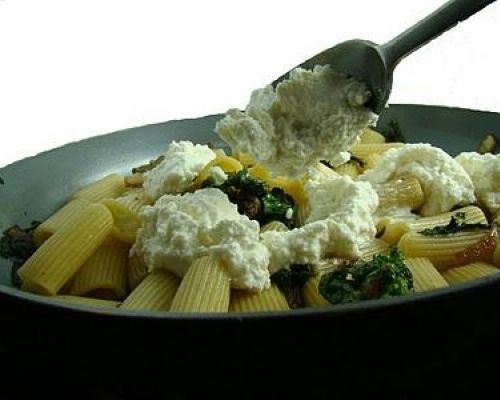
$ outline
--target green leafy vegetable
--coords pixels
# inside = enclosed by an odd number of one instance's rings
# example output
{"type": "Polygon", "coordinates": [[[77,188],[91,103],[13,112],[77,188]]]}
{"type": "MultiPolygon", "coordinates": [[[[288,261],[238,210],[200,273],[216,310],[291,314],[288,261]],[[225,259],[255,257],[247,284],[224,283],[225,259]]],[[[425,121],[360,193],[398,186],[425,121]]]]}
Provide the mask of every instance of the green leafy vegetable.
{"type": "Polygon", "coordinates": [[[475,223],[465,223],[464,221],[466,217],[465,213],[459,212],[452,216],[448,224],[444,226],[438,226],[431,228],[426,229],[418,233],[429,236],[445,235],[452,234],[465,231],[477,229],[488,229],[491,227],[487,224],[475,223]]]}
{"type": "Polygon", "coordinates": [[[155,168],[165,159],[165,155],[162,155],[157,158],[153,160],[152,160],[148,163],[132,169],[132,174],[139,173],[144,173],[149,171],[155,168]]]}
{"type": "Polygon", "coordinates": [[[351,265],[326,274],[321,277],[319,285],[319,291],[323,297],[333,304],[341,304],[373,299],[385,298],[405,295],[413,292],[413,279],[410,271],[405,264],[403,254],[396,248],[392,248],[387,255],[375,255],[372,260],[367,262],[357,262],[351,265]]]}
{"type": "Polygon", "coordinates": [[[401,127],[398,121],[393,119],[391,120],[390,120],[386,127],[382,130],[379,132],[386,138],[386,142],[406,142],[405,138],[402,131],[401,127]]]}
{"type": "Polygon", "coordinates": [[[294,264],[288,269],[283,269],[279,271],[271,276],[272,281],[275,283],[284,294],[290,307],[295,309],[303,306],[302,288],[310,277],[314,275],[312,268],[308,265],[302,265],[294,264]]]}
{"type": "Polygon", "coordinates": [[[37,221],[33,221],[29,227],[24,229],[16,225],[13,226],[4,231],[0,241],[0,256],[13,262],[12,271],[12,280],[14,284],[18,286],[20,283],[17,275],[17,271],[34,252],[37,248],[32,235],[35,228],[41,223],[37,221]]]}
{"type": "Polygon", "coordinates": [[[288,210],[293,208],[294,203],[291,197],[286,194],[282,189],[276,188],[271,189],[263,182],[249,175],[247,170],[244,169],[236,173],[230,173],[227,180],[221,185],[216,185],[214,181],[210,178],[203,182],[202,187],[213,187],[218,188],[228,195],[229,200],[237,205],[240,213],[258,221],[262,225],[272,221],[279,221],[291,228],[293,221],[287,217],[288,210]]]}

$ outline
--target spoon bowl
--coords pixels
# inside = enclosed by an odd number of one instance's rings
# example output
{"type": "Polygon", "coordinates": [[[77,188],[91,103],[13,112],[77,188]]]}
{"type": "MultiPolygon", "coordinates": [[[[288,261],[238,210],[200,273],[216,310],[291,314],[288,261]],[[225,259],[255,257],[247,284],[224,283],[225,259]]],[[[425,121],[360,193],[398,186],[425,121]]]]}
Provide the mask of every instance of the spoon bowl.
{"type": "MultiPolygon", "coordinates": [[[[434,12],[387,43],[381,45],[365,40],[349,40],[326,50],[314,56],[298,66],[307,69],[311,69],[318,65],[329,65],[336,71],[366,84],[371,96],[366,105],[378,115],[387,104],[392,88],[393,72],[398,63],[405,57],[411,53],[479,11],[497,0],[450,0],[434,12]]],[[[288,77],[290,71],[273,82],[274,88],[280,82],[288,77]]]]}

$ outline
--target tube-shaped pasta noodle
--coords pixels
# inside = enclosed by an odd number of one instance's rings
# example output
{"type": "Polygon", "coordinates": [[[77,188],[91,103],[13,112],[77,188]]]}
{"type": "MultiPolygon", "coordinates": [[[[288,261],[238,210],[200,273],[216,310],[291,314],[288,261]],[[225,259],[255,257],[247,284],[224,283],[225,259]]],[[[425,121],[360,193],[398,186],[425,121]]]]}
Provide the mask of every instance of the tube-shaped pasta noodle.
{"type": "Polygon", "coordinates": [[[24,287],[33,292],[49,295],[55,295],[63,286],[83,265],[88,259],[101,245],[110,234],[113,226],[113,218],[108,209],[103,204],[91,204],[75,217],[70,225],[65,225],[53,234],[48,240],[44,242],[17,272],[23,282],[24,287]]]}
{"type": "Polygon", "coordinates": [[[83,198],[91,202],[97,202],[106,198],[115,198],[121,195],[126,190],[124,176],[117,174],[111,174],[85,187],[73,194],[72,198],[83,198]]]}
{"type": "Polygon", "coordinates": [[[456,284],[465,282],[500,272],[500,270],[492,265],[486,263],[478,262],[455,268],[450,269],[444,272],[443,271],[443,276],[449,284],[456,284]]]}
{"type": "Polygon", "coordinates": [[[88,200],[80,198],[72,200],[39,225],[33,232],[33,238],[38,247],[53,234],[65,224],[71,224],[74,217],[78,215],[84,208],[91,204],[88,200]]]}
{"type": "Polygon", "coordinates": [[[134,173],[130,175],[124,177],[125,186],[128,188],[142,188],[143,186],[144,181],[144,177],[142,173],[134,173]]]}
{"type": "Polygon", "coordinates": [[[385,252],[389,248],[389,244],[380,239],[374,238],[364,242],[359,245],[359,249],[361,254],[360,258],[364,260],[368,260],[372,259],[376,255],[385,252]]]}
{"type": "Polygon", "coordinates": [[[276,285],[272,284],[271,287],[260,292],[253,292],[246,290],[232,290],[229,308],[229,312],[248,312],[289,310],[289,307],[286,298],[276,285]]]}
{"type": "Polygon", "coordinates": [[[140,256],[134,255],[128,259],[127,268],[127,277],[129,290],[134,290],[148,274],[147,267],[143,260],[140,256]]]}
{"type": "Polygon", "coordinates": [[[109,237],[84,264],[74,276],[70,292],[73,295],[82,295],[110,300],[123,300],[127,294],[127,276],[126,265],[128,257],[129,245],[113,237],[109,237]]]}
{"type": "Polygon", "coordinates": [[[257,178],[264,181],[264,182],[268,182],[271,178],[271,172],[261,164],[256,164],[248,170],[249,175],[255,178],[257,178]]]}
{"type": "Polygon", "coordinates": [[[55,301],[58,301],[66,303],[71,303],[85,305],[93,307],[104,308],[117,308],[120,304],[120,302],[111,300],[106,300],[87,297],[80,296],[66,295],[57,295],[49,297],[55,301]]]}
{"type": "Polygon", "coordinates": [[[153,200],[147,195],[144,189],[140,188],[134,188],[128,190],[115,200],[129,208],[132,212],[136,213],[144,206],[153,204],[153,200]]]}
{"type": "Polygon", "coordinates": [[[421,186],[418,180],[412,177],[393,180],[385,184],[376,185],[375,188],[379,198],[379,209],[384,209],[397,207],[401,208],[408,207],[413,210],[418,209],[424,202],[424,194],[421,186]]]}
{"type": "Polygon", "coordinates": [[[138,214],[115,199],[108,199],[110,198],[101,200],[101,203],[107,207],[112,214],[114,223],[113,224],[112,235],[118,239],[130,244],[135,243],[137,232],[140,227],[142,222],[138,214]]]}
{"type": "Polygon", "coordinates": [[[230,296],[230,277],[225,267],[221,261],[212,256],[203,256],[194,261],[186,273],[172,302],[171,311],[178,312],[227,312],[229,308],[230,296]]]}
{"type": "Polygon", "coordinates": [[[285,232],[288,231],[288,227],[283,223],[279,221],[272,221],[266,224],[267,225],[262,226],[260,232],[262,233],[266,232],[271,231],[285,232]]]}
{"type": "Polygon", "coordinates": [[[422,292],[449,286],[448,283],[433,265],[428,258],[420,257],[413,258],[407,258],[405,262],[413,277],[414,288],[416,292],[422,292]]]}
{"type": "MultiPolygon", "coordinates": [[[[440,271],[460,265],[463,255],[467,253],[469,249],[477,245],[487,238],[491,233],[487,230],[482,229],[468,232],[460,232],[452,235],[436,236],[428,236],[413,232],[404,234],[397,245],[407,257],[427,257],[438,270],[440,271]]],[[[486,258],[491,258],[492,252],[486,254],[486,258]]],[[[477,254],[478,258],[483,258],[482,254],[477,254]]]]}
{"type": "Polygon", "coordinates": [[[337,173],[343,176],[348,176],[352,178],[352,179],[356,179],[359,176],[360,172],[358,167],[356,163],[354,162],[348,162],[343,164],[336,167],[335,170],[337,173]]]}
{"type": "Polygon", "coordinates": [[[135,288],[123,302],[119,308],[126,309],[166,311],[170,309],[171,304],[180,284],[180,279],[174,274],[168,271],[161,269],[155,269],[135,288]]]}
{"type": "Polygon", "coordinates": [[[368,144],[355,144],[351,147],[350,151],[354,157],[365,160],[368,155],[375,153],[381,154],[390,149],[394,148],[398,148],[403,147],[404,143],[393,143],[368,144]]]}
{"type": "Polygon", "coordinates": [[[303,288],[303,294],[304,304],[308,307],[316,307],[331,304],[319,293],[318,289],[320,278],[321,277],[317,276],[309,279],[306,283],[303,288]]]}
{"type": "Polygon", "coordinates": [[[425,217],[407,221],[399,219],[387,218],[382,218],[377,225],[377,230],[383,233],[380,238],[390,244],[396,244],[403,234],[411,231],[416,232],[420,232],[424,230],[438,226],[446,226],[450,221],[452,216],[454,216],[458,213],[462,213],[464,216],[463,222],[469,224],[481,223],[486,224],[487,220],[485,214],[479,207],[473,206],[467,206],[453,211],[429,217],[425,217]]]}
{"type": "Polygon", "coordinates": [[[359,137],[359,144],[378,144],[385,143],[385,137],[380,133],[370,128],[365,128],[359,137]]]}

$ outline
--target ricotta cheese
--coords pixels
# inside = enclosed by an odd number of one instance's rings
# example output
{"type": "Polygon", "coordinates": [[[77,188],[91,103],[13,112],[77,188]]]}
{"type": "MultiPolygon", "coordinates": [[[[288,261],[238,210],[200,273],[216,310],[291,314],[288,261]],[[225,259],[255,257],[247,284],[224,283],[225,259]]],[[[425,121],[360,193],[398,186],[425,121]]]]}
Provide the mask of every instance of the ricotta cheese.
{"type": "Polygon", "coordinates": [[[378,196],[369,183],[354,181],[348,177],[331,176],[320,180],[314,180],[307,183],[305,188],[308,196],[310,207],[310,213],[304,226],[285,232],[266,232],[261,235],[262,241],[268,249],[270,254],[269,271],[273,273],[292,264],[316,263],[327,254],[335,255],[340,257],[355,258],[359,256],[359,244],[375,236],[376,230],[373,215],[378,205],[378,196]]]}
{"type": "Polygon", "coordinates": [[[364,84],[335,72],[328,66],[317,66],[312,71],[299,68],[292,71],[288,79],[278,84],[275,91],[271,85],[254,91],[244,112],[236,109],[229,110],[224,118],[217,123],[215,131],[235,152],[240,151],[249,154],[271,170],[275,175],[292,176],[301,175],[307,167],[321,160],[331,161],[335,165],[345,159],[345,153],[357,138],[361,131],[376,120],[376,116],[364,105],[370,97],[364,84]]]}
{"type": "Polygon", "coordinates": [[[466,152],[458,155],[455,159],[465,170],[471,179],[474,185],[475,193],[477,197],[486,208],[494,215],[498,214],[500,210],[500,155],[486,154],[482,155],[475,152],[466,152]]]}
{"type": "Polygon", "coordinates": [[[181,193],[189,189],[193,181],[206,164],[215,158],[216,154],[206,145],[193,144],[191,141],[174,141],[169,146],[164,156],[164,160],[152,170],[144,174],[144,181],[143,186],[147,194],[155,200],[165,194],[172,194],[181,193]]]}
{"type": "Polygon", "coordinates": [[[420,211],[423,216],[431,216],[450,211],[455,205],[465,205],[475,202],[474,187],[470,178],[460,164],[444,151],[429,144],[407,144],[400,148],[388,150],[380,157],[374,167],[363,174],[357,179],[367,181],[373,184],[381,184],[403,176],[413,176],[418,180],[422,187],[425,197],[425,202],[420,211]]]}
{"type": "Polygon", "coordinates": [[[208,188],[181,195],[164,195],[152,206],[142,207],[140,214],[144,221],[132,250],[132,254],[142,256],[149,270],[164,268],[182,277],[195,259],[204,255],[211,254],[220,258],[225,264],[231,277],[231,285],[236,288],[261,290],[269,286],[269,274],[268,270],[269,256],[266,248],[259,240],[259,224],[238,213],[237,206],[229,201],[226,195],[218,189],[208,188]]]}

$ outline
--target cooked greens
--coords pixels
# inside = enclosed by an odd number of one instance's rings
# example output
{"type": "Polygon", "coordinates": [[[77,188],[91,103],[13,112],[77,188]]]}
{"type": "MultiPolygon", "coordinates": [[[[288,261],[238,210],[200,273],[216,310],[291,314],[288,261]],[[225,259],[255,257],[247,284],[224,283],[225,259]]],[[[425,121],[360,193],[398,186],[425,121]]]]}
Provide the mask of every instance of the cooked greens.
{"type": "Polygon", "coordinates": [[[459,232],[477,229],[490,229],[490,226],[486,224],[476,223],[465,223],[466,214],[462,212],[458,212],[453,216],[451,217],[450,221],[447,225],[443,226],[437,226],[432,228],[428,228],[418,233],[429,236],[445,235],[457,233],[459,232]]]}
{"type": "Polygon", "coordinates": [[[413,279],[410,271],[405,264],[403,255],[398,248],[392,248],[387,255],[375,255],[371,261],[359,261],[347,266],[326,274],[321,277],[319,285],[319,291],[322,296],[332,304],[339,304],[350,303],[365,300],[385,298],[405,295],[413,292],[413,279]]]}
{"type": "Polygon", "coordinates": [[[149,163],[133,168],[132,171],[133,174],[140,173],[144,173],[150,171],[155,168],[165,159],[165,155],[162,155],[157,158],[153,160],[150,160],[149,163]]]}
{"type": "Polygon", "coordinates": [[[0,241],[0,256],[13,262],[12,269],[12,281],[17,287],[20,283],[17,275],[17,271],[34,252],[37,248],[32,236],[33,232],[40,223],[37,221],[33,221],[29,227],[24,229],[16,225],[13,226],[4,231],[0,241]]]}
{"type": "Polygon", "coordinates": [[[272,221],[279,221],[291,228],[293,223],[292,219],[288,218],[289,210],[293,209],[294,203],[291,197],[286,194],[282,189],[276,188],[270,188],[262,181],[249,175],[247,170],[244,169],[238,172],[229,174],[227,179],[222,185],[216,185],[214,181],[210,178],[203,182],[202,187],[213,187],[218,188],[227,194],[230,201],[237,204],[239,212],[251,219],[255,219],[262,225],[272,221]]]}
{"type": "Polygon", "coordinates": [[[385,138],[387,143],[388,142],[400,142],[405,143],[406,141],[402,130],[400,125],[398,121],[392,118],[384,129],[380,130],[380,132],[385,138]]]}
{"type": "Polygon", "coordinates": [[[314,275],[312,268],[308,265],[304,265],[294,264],[296,265],[291,265],[289,269],[282,269],[271,276],[271,280],[278,286],[285,296],[290,307],[291,308],[296,308],[303,307],[303,300],[302,291],[303,287],[309,278],[314,275]]]}

